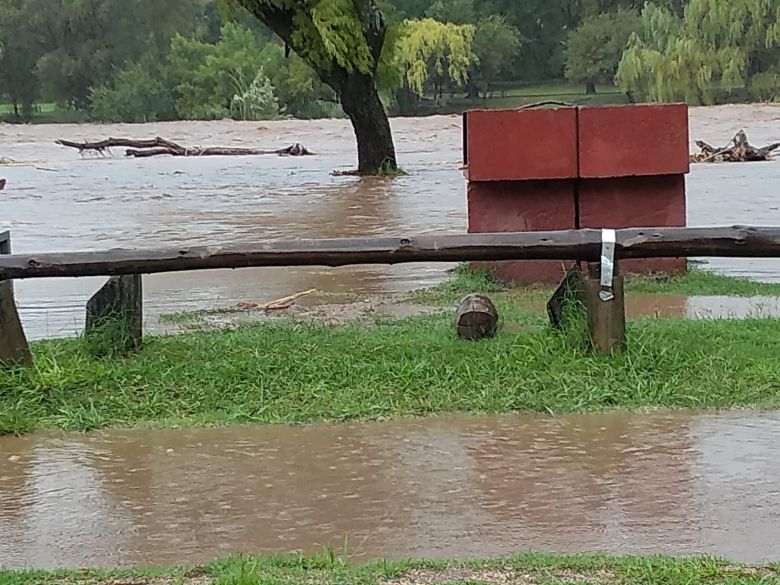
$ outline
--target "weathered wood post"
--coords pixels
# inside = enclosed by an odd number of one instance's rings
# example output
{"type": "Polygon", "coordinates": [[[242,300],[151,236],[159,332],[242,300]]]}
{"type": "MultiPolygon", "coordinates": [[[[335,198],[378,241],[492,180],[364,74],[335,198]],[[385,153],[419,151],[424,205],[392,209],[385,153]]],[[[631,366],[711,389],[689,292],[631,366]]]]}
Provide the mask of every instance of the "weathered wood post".
{"type": "Polygon", "coordinates": [[[94,354],[99,356],[130,352],[140,348],[143,335],[142,275],[137,274],[112,277],[87,303],[85,336],[94,354]]]}
{"type": "MultiPolygon", "coordinates": [[[[32,357],[29,347],[18,313],[15,301],[13,284],[13,280],[0,280],[0,365],[32,365],[32,357]]],[[[5,255],[11,254],[10,231],[0,232],[0,254],[5,255]]]]}
{"type": "Polygon", "coordinates": [[[492,337],[496,334],[499,320],[497,309],[493,303],[488,297],[478,294],[470,294],[460,302],[456,315],[456,324],[458,336],[462,339],[474,341],[492,337]]]}
{"type": "Polygon", "coordinates": [[[572,313],[579,308],[584,309],[586,304],[584,278],[579,263],[572,266],[566,273],[563,279],[554,292],[547,304],[547,312],[552,326],[557,329],[563,329],[572,317],[572,313]]]}
{"type": "Polygon", "coordinates": [[[593,348],[597,351],[606,355],[611,355],[623,351],[626,345],[624,290],[623,277],[617,273],[617,263],[613,267],[613,273],[609,286],[605,285],[602,279],[601,264],[594,263],[588,265],[588,275],[584,280],[585,300],[589,332],[593,348]]]}

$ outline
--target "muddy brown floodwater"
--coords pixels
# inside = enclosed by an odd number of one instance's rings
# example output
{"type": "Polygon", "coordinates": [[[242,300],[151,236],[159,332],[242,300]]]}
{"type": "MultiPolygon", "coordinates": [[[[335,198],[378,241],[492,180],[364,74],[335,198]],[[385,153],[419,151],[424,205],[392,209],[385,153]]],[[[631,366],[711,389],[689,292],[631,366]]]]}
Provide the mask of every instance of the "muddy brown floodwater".
{"type": "Polygon", "coordinates": [[[75,435],[37,435],[0,441],[0,567],[148,566],[204,562],[231,552],[301,551],[315,554],[328,544],[358,560],[381,558],[463,558],[503,555],[524,551],[707,554],[756,563],[780,558],[780,413],[735,413],[725,414],[658,413],[652,414],[604,414],[551,418],[523,416],[437,418],[380,423],[297,427],[273,426],[161,431],[134,430],[75,435]]]}
{"type": "MultiPolygon", "coordinates": [[[[396,119],[392,121],[400,162],[410,175],[393,181],[331,177],[330,170],[351,168],[356,159],[354,136],[346,120],[259,122],[187,122],[135,125],[56,125],[22,126],[0,125],[0,156],[29,164],[0,167],[9,184],[0,197],[0,229],[12,229],[15,250],[22,252],[60,251],[181,244],[227,243],[270,238],[338,237],[427,232],[462,233],[467,226],[465,184],[459,165],[462,158],[461,119],[456,116],[437,116],[420,119],[396,119]],[[80,158],[75,151],[54,145],[56,138],[79,140],[111,136],[150,137],[158,134],[191,145],[261,146],[280,147],[299,141],[320,155],[304,158],[251,157],[124,159],[119,148],[115,158],[80,158]]],[[[229,306],[241,301],[266,301],[316,287],[326,292],[387,293],[431,285],[445,278],[446,264],[295,269],[279,268],[180,273],[146,277],[145,303],[151,327],[161,313],[229,306]]],[[[780,165],[771,162],[746,165],[705,165],[695,167],[688,179],[689,224],[698,225],[743,223],[780,225],[780,200],[771,185],[780,180],[780,165]]],[[[75,334],[83,328],[83,304],[101,285],[100,279],[18,281],[18,296],[27,333],[34,338],[75,334]]],[[[691,137],[723,144],[742,127],[754,143],[772,142],[780,137],[780,107],[751,105],[691,109],[691,137]]],[[[780,260],[714,260],[710,266],[725,273],[780,281],[780,260]]]]}

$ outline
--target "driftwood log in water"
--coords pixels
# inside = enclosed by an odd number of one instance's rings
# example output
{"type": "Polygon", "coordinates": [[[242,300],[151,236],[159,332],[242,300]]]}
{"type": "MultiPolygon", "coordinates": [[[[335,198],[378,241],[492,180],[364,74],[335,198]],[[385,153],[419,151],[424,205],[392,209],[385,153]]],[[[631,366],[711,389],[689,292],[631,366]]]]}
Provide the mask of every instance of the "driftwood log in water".
{"type": "Polygon", "coordinates": [[[772,160],[774,151],[780,148],[780,142],[758,148],[749,144],[746,134],[743,130],[740,130],[731,141],[729,144],[721,148],[716,148],[702,141],[696,141],[696,145],[701,149],[702,152],[691,154],[691,162],[697,163],[708,162],[743,162],[766,161],[772,160]]]}
{"type": "Polygon", "coordinates": [[[78,149],[80,153],[91,151],[104,154],[112,147],[126,147],[125,156],[140,158],[163,155],[180,156],[249,156],[264,155],[297,156],[311,155],[312,153],[302,145],[298,143],[283,149],[274,150],[228,147],[185,147],[169,140],[158,137],[150,140],[137,140],[122,138],[111,138],[94,142],[75,142],[62,139],[55,141],[59,145],[78,149]]]}

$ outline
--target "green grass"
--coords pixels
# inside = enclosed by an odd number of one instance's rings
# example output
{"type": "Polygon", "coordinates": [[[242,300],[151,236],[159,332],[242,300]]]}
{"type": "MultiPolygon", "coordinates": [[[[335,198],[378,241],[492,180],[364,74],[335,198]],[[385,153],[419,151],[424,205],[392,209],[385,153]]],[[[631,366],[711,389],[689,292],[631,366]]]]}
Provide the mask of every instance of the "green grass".
{"type": "MultiPolygon", "coordinates": [[[[37,105],[38,110],[36,113],[43,115],[50,114],[54,113],[57,109],[57,105],[54,103],[41,103],[37,105]]],[[[0,103],[0,115],[7,115],[13,113],[13,105],[9,103],[0,103]]]]}
{"type": "MultiPolygon", "coordinates": [[[[629,276],[626,281],[627,294],[636,293],[666,295],[711,296],[780,296],[780,283],[767,283],[721,275],[703,270],[692,264],[687,275],[670,278],[660,278],[636,276],[629,276]]],[[[407,298],[411,301],[437,305],[451,305],[458,302],[462,296],[471,292],[498,293],[498,298],[506,297],[511,300],[546,299],[552,294],[552,286],[536,286],[521,288],[510,288],[494,280],[485,272],[471,271],[466,264],[460,264],[454,271],[451,279],[435,287],[414,292],[407,298]]]]}
{"type": "MultiPolygon", "coordinates": [[[[502,91],[493,92],[498,95],[502,94],[507,97],[544,97],[552,95],[563,96],[580,96],[585,95],[585,87],[581,84],[561,83],[550,82],[518,87],[512,87],[502,91]]],[[[597,95],[602,94],[623,94],[619,89],[613,86],[599,85],[597,88],[597,95]]]]}
{"type": "Polygon", "coordinates": [[[130,583],[135,585],[309,585],[313,583],[328,585],[412,585],[420,583],[434,583],[442,585],[483,585],[510,583],[521,585],[559,585],[581,583],[597,585],[762,585],[778,582],[780,575],[775,565],[747,566],[705,557],[680,559],[667,557],[613,557],[589,555],[567,556],[528,554],[497,560],[465,562],[394,562],[382,561],[364,565],[355,565],[333,554],[326,554],[318,557],[269,557],[233,556],[201,567],[148,571],[118,571],[0,572],[0,585],[111,585],[130,583]]]}
{"type": "MultiPolygon", "coordinates": [[[[31,119],[25,121],[35,124],[54,123],[82,123],[88,121],[88,116],[85,112],[81,112],[60,106],[54,103],[41,103],[36,105],[37,109],[33,114],[31,119]]],[[[0,103],[0,121],[9,122],[15,122],[13,115],[13,106],[10,104],[4,104],[0,103]]]]}
{"type": "Polygon", "coordinates": [[[686,276],[668,279],[638,278],[629,279],[627,286],[627,292],[639,292],[653,294],[673,294],[693,296],[740,296],[744,297],[757,296],[780,296],[780,283],[772,283],[758,282],[743,278],[737,278],[720,275],[694,267],[692,267],[686,276]]]}
{"type": "Polygon", "coordinates": [[[620,104],[628,103],[626,96],[615,87],[607,86],[598,86],[596,94],[586,95],[584,85],[580,85],[558,82],[550,82],[531,85],[525,85],[513,87],[509,86],[501,90],[495,90],[486,98],[472,99],[460,93],[454,96],[446,95],[443,103],[437,103],[430,97],[419,104],[418,113],[458,113],[471,108],[506,109],[512,109],[538,102],[550,100],[585,106],[620,104]]]}
{"type": "MultiPolygon", "coordinates": [[[[550,82],[507,88],[503,91],[495,91],[492,96],[486,99],[470,100],[461,95],[448,99],[446,105],[432,108],[424,104],[420,107],[422,112],[430,110],[442,113],[458,112],[473,107],[485,107],[495,109],[514,108],[543,100],[553,100],[569,102],[578,105],[602,105],[620,103],[626,103],[625,95],[614,87],[606,86],[598,86],[596,95],[586,95],[584,86],[560,82],[550,82]]],[[[40,103],[30,122],[34,123],[81,123],[89,120],[88,114],[64,108],[54,103],[40,103]]],[[[12,104],[0,104],[0,118],[9,121],[13,111],[12,104]]],[[[343,112],[328,112],[330,117],[343,117],[343,112]]],[[[391,175],[397,175],[395,171],[391,175]]]]}
{"type": "MultiPolygon", "coordinates": [[[[583,330],[557,332],[550,329],[545,315],[528,308],[527,295],[549,295],[538,288],[525,294],[492,292],[505,324],[496,339],[475,343],[458,340],[455,334],[452,314],[446,313],[398,320],[359,321],[338,326],[282,320],[232,329],[147,338],[140,353],[96,360],[85,339],[43,341],[33,344],[35,367],[0,371],[0,433],[22,433],[41,428],[83,430],[117,426],[192,426],[239,423],[294,423],[327,420],[371,419],[450,412],[493,413],[528,411],[557,413],[662,407],[721,408],[744,406],[772,407],[780,404],[780,319],[717,320],[639,319],[628,322],[629,349],[624,355],[608,358],[590,353],[583,330]]],[[[453,282],[417,296],[417,300],[446,305],[455,303],[465,291],[497,289],[485,275],[470,275],[462,270],[453,282]]],[[[677,282],[636,281],[638,289],[751,291],[748,284],[695,273],[677,282]]]]}

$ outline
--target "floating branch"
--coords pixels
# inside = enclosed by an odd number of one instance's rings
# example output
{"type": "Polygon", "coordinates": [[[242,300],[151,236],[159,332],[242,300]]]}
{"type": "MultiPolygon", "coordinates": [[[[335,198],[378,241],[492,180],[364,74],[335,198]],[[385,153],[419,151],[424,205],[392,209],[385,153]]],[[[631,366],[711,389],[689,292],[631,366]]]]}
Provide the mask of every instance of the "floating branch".
{"type": "Polygon", "coordinates": [[[100,141],[90,142],[77,142],[61,139],[56,141],[57,144],[67,147],[78,149],[81,154],[92,151],[104,155],[113,147],[124,147],[126,156],[140,158],[164,155],[177,156],[250,156],[267,155],[290,156],[304,156],[313,154],[305,147],[298,143],[282,149],[275,150],[227,147],[186,147],[172,141],[159,137],[149,140],[136,140],[124,138],[108,138],[100,141]]]}

